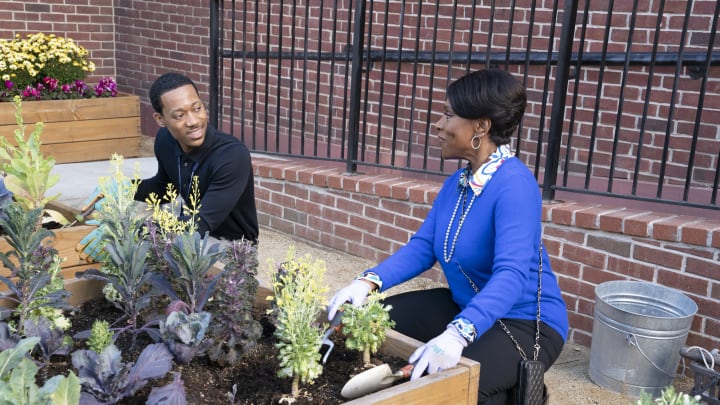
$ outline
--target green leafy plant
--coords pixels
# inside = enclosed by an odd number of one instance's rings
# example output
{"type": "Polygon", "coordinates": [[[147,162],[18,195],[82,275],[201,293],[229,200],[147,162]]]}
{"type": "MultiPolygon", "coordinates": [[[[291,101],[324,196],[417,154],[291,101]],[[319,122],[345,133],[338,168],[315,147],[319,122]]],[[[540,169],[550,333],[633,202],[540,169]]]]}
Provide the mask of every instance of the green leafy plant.
{"type": "Polygon", "coordinates": [[[238,363],[244,354],[248,352],[262,335],[262,326],[253,318],[252,311],[259,282],[257,278],[258,264],[258,257],[257,246],[247,240],[235,241],[225,250],[223,262],[224,266],[221,277],[207,306],[207,310],[213,314],[209,333],[213,338],[213,342],[208,351],[210,360],[222,366],[234,365],[238,363]]]}
{"type": "Polygon", "coordinates": [[[674,387],[670,386],[665,388],[659,397],[653,399],[651,395],[643,391],[639,399],[631,405],[701,405],[701,397],[698,395],[693,397],[688,394],[675,391],[674,387]]]}
{"type": "Polygon", "coordinates": [[[11,301],[18,305],[13,313],[19,318],[18,325],[21,334],[26,320],[39,314],[38,310],[45,308],[68,309],[72,308],[67,302],[70,293],[65,290],[62,279],[58,273],[59,261],[57,257],[57,250],[49,246],[44,246],[43,241],[54,236],[53,232],[34,226],[41,215],[41,209],[26,211],[17,203],[11,203],[5,207],[4,211],[0,217],[0,225],[5,232],[5,237],[12,249],[7,252],[0,252],[0,260],[5,267],[11,271],[9,277],[0,276],[0,281],[6,285],[12,294],[3,295],[0,299],[11,301]]]}
{"type": "Polygon", "coordinates": [[[211,319],[211,314],[208,312],[197,312],[188,314],[181,311],[174,311],[169,314],[165,321],[160,321],[160,330],[161,338],[179,364],[187,364],[196,356],[203,354],[213,341],[205,338],[205,334],[211,319]]]}
{"type": "Polygon", "coordinates": [[[14,97],[14,103],[16,110],[15,116],[18,127],[14,132],[16,146],[12,144],[4,137],[0,137],[0,169],[6,173],[5,183],[9,191],[13,193],[15,200],[27,210],[38,209],[44,210],[41,223],[56,222],[62,225],[68,224],[69,220],[56,210],[46,209],[46,203],[57,199],[58,195],[46,196],[47,191],[59,181],[59,175],[50,173],[56,163],[52,156],[45,157],[41,151],[41,135],[43,128],[43,122],[36,123],[33,132],[25,139],[26,126],[22,117],[22,103],[19,97],[14,97]]]}
{"type": "Polygon", "coordinates": [[[80,397],[80,381],[71,371],[67,376],[56,376],[45,382],[42,387],[38,387],[35,382],[35,378],[38,368],[28,355],[38,343],[41,338],[31,337],[20,340],[15,347],[4,350],[0,355],[0,405],[43,405],[78,404],[80,397]]]}
{"type": "Polygon", "coordinates": [[[92,350],[79,350],[72,353],[72,364],[77,369],[82,389],[81,397],[84,404],[114,404],[125,398],[130,397],[147,384],[150,380],[164,377],[172,367],[172,356],[164,343],[157,343],[146,346],[135,363],[122,361],[122,353],[114,344],[106,347],[99,353],[92,350]]]}
{"type": "Polygon", "coordinates": [[[211,295],[221,274],[213,274],[211,270],[221,256],[222,252],[218,243],[208,244],[208,238],[202,238],[198,232],[192,233],[181,233],[176,236],[169,252],[164,253],[165,260],[170,270],[170,277],[180,290],[180,298],[188,312],[201,312],[211,295]]]}
{"type": "Polygon", "coordinates": [[[87,341],[87,346],[92,350],[99,354],[103,349],[113,344],[113,334],[107,321],[101,320],[96,320],[93,324],[91,328],[90,336],[87,341]]]}
{"type": "Polygon", "coordinates": [[[280,370],[277,375],[282,378],[293,378],[290,395],[294,399],[299,393],[300,382],[312,384],[322,372],[321,356],[320,351],[324,327],[315,323],[325,306],[325,295],[328,289],[324,283],[325,265],[324,261],[313,261],[310,255],[295,259],[295,249],[290,247],[285,261],[276,268],[271,277],[274,295],[268,298],[273,301],[272,308],[268,310],[276,318],[276,329],[274,334],[279,341],[276,345],[279,349],[280,370]]]}
{"type": "Polygon", "coordinates": [[[383,305],[382,301],[387,295],[374,291],[369,294],[366,303],[358,307],[348,304],[343,305],[343,313],[342,318],[343,332],[348,335],[345,342],[346,347],[363,352],[363,362],[366,367],[371,365],[371,355],[377,352],[386,338],[386,330],[394,327],[395,322],[390,319],[389,312],[392,308],[390,305],[383,305]]]}

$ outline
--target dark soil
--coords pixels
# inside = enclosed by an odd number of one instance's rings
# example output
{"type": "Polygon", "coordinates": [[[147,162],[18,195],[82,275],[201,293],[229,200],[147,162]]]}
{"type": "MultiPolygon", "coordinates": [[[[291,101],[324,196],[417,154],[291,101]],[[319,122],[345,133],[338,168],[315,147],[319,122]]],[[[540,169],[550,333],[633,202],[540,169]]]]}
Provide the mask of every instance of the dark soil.
{"type": "MultiPolygon", "coordinates": [[[[291,392],[291,379],[280,379],[276,374],[279,369],[277,350],[274,346],[273,327],[268,320],[262,315],[258,318],[263,325],[263,336],[256,347],[244,357],[240,365],[233,367],[220,367],[210,362],[206,357],[196,358],[186,365],[175,365],[165,379],[152,381],[132,398],[120,403],[126,405],[144,404],[152,387],[160,387],[172,382],[172,371],[181,372],[188,404],[276,404],[291,392]]],[[[345,402],[340,393],[345,383],[353,376],[364,370],[360,352],[347,349],[343,344],[344,336],[332,336],[335,345],[324,368],[323,373],[312,385],[301,385],[300,395],[293,404],[337,404],[345,402]]],[[[89,330],[94,320],[101,319],[110,322],[120,317],[121,313],[110,303],[103,299],[87,302],[71,318],[73,325],[70,335],[80,331],[89,330]]],[[[122,351],[125,362],[134,361],[145,346],[153,342],[145,335],[138,335],[136,347],[131,350],[131,334],[123,334],[114,343],[122,351]]],[[[73,368],[69,357],[55,356],[47,375],[66,374],[68,370],[73,368]]],[[[379,363],[389,363],[393,369],[401,368],[407,360],[389,356],[378,355],[375,361],[379,363]]],[[[75,349],[86,349],[85,341],[76,339],[75,349]]]]}

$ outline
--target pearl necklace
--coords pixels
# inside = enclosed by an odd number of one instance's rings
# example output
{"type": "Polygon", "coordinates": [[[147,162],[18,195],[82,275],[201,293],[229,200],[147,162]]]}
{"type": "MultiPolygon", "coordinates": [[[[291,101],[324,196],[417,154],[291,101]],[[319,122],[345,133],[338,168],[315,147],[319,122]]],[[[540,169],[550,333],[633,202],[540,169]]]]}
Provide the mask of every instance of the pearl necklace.
{"type": "Polygon", "coordinates": [[[451,228],[457,214],[458,209],[462,200],[467,197],[468,188],[466,186],[460,193],[448,225],[446,230],[443,251],[443,258],[447,264],[449,263],[454,253],[458,237],[463,225],[476,197],[475,193],[471,191],[473,194],[466,209],[463,203],[463,209],[459,219],[459,223],[453,238],[449,254],[448,251],[448,244],[450,236],[451,228]]]}

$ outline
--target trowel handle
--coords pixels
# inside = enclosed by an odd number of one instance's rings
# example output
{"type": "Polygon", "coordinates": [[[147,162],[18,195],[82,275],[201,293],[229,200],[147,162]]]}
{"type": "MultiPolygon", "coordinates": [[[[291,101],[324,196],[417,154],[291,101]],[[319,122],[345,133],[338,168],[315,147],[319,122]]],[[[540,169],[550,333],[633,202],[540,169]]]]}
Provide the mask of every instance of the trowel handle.
{"type": "Polygon", "coordinates": [[[392,374],[397,377],[399,378],[397,379],[405,379],[410,377],[412,372],[414,368],[414,364],[407,364],[407,365],[401,368],[392,374]]]}

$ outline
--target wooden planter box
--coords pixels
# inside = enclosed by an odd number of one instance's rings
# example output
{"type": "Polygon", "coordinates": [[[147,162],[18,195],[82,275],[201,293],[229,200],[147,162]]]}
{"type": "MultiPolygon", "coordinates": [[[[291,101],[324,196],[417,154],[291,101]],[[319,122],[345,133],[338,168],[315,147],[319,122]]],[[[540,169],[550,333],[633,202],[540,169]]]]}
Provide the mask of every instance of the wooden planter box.
{"type": "MultiPolygon", "coordinates": [[[[414,381],[407,381],[368,395],[349,401],[344,403],[350,405],[379,404],[383,405],[464,404],[473,405],[477,404],[479,379],[480,375],[480,363],[470,359],[462,357],[457,367],[426,376],[414,381]]],[[[382,353],[402,358],[409,358],[412,353],[424,343],[392,330],[388,330],[386,340],[380,350],[382,353]]],[[[264,307],[268,305],[266,297],[272,294],[272,290],[264,286],[260,286],[256,295],[256,306],[264,307]]]]}
{"type": "MultiPolygon", "coordinates": [[[[141,139],[139,96],[120,93],[115,97],[86,99],[23,101],[22,106],[24,123],[28,126],[26,136],[31,132],[35,123],[41,120],[45,125],[41,136],[43,153],[54,157],[57,163],[65,163],[106,160],[114,153],[127,157],[138,157],[141,139]]],[[[15,119],[15,106],[9,102],[0,102],[0,135],[5,137],[14,144],[14,131],[18,128],[15,119]]]]}

